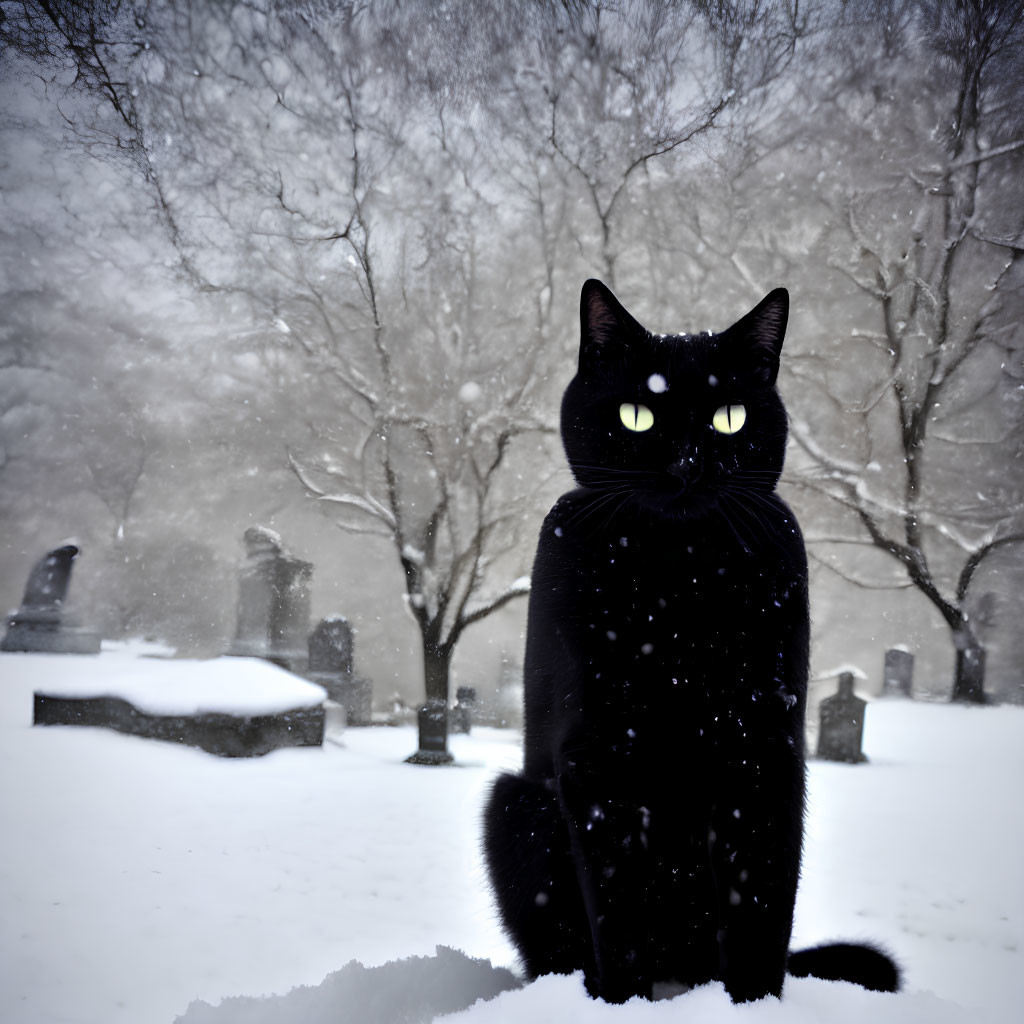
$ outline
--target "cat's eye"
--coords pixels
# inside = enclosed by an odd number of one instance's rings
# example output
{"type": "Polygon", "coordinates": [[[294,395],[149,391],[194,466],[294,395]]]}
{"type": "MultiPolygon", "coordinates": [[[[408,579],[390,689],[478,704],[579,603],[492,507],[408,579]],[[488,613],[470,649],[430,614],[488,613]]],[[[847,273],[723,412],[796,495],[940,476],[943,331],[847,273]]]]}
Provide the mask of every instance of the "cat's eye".
{"type": "Polygon", "coordinates": [[[629,403],[624,403],[620,406],[619,413],[621,422],[628,429],[635,432],[643,432],[648,430],[653,426],[654,420],[652,411],[644,405],[629,403]]]}
{"type": "Polygon", "coordinates": [[[723,434],[734,434],[742,428],[746,419],[745,407],[740,404],[719,407],[712,418],[712,425],[716,431],[723,434]]]}

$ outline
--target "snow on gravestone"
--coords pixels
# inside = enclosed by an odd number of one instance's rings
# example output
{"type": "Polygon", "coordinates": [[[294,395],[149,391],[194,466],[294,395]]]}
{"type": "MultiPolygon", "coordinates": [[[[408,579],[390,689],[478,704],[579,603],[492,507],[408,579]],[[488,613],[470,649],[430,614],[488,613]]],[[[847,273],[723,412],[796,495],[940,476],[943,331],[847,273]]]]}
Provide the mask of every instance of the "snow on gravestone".
{"type": "Polygon", "coordinates": [[[88,673],[47,671],[45,688],[34,693],[34,724],[38,726],[67,725],[100,726],[139,736],[194,746],[220,756],[235,757],[259,756],[279,747],[321,745],[323,736],[325,690],[260,659],[221,658],[188,662],[158,657],[145,660],[114,650],[100,654],[102,670],[88,673]]]}

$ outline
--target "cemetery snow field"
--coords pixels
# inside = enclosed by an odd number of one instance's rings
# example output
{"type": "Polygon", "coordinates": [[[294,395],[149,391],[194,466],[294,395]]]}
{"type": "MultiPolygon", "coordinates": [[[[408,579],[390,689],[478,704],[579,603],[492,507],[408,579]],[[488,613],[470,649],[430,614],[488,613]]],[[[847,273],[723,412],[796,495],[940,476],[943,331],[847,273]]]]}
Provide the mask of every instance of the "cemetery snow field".
{"type": "MultiPolygon", "coordinates": [[[[885,699],[868,704],[864,740],[867,765],[811,762],[808,833],[794,944],[837,938],[875,938],[895,952],[906,970],[906,992],[876,995],[839,983],[791,979],[782,1000],[734,1007],[717,985],[657,1002],[608,1006],[587,999],[579,977],[547,978],[470,1005],[513,984],[514,957],[491,910],[478,848],[480,806],[490,778],[519,761],[519,735],[485,728],[450,740],[456,766],[430,769],[401,763],[417,746],[414,729],[351,729],[321,748],[288,748],[253,759],[222,759],[199,750],[93,728],[31,727],[33,689],[70,678],[99,685],[116,658],[106,651],[97,657],[0,655],[0,1021],[10,1024],[202,1024],[426,1021],[453,1010],[452,1022],[784,1022],[967,1024],[1024,1020],[1024,708],[973,708],[885,699]],[[34,679],[13,668],[28,656],[39,666],[34,679]]],[[[161,661],[166,686],[187,687],[194,662],[161,661]]],[[[154,671],[155,661],[137,658],[136,673],[154,671]]]]}

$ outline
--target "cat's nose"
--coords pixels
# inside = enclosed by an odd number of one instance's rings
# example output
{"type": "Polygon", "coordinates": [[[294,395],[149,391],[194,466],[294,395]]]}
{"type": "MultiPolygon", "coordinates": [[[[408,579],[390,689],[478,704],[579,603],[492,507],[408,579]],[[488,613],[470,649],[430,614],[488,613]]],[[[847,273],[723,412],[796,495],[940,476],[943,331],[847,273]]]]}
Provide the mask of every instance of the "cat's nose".
{"type": "Polygon", "coordinates": [[[672,476],[682,482],[684,485],[689,483],[693,475],[693,467],[686,461],[681,463],[674,463],[669,466],[667,472],[672,476]]]}

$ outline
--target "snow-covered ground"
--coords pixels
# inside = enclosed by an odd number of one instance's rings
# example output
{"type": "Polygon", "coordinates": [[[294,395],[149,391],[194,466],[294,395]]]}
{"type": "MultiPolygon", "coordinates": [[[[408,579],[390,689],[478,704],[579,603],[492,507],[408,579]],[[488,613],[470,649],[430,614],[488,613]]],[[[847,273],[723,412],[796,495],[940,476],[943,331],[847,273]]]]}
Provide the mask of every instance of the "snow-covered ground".
{"type": "MultiPolygon", "coordinates": [[[[718,985],[659,1002],[609,1006],[587,999],[579,978],[547,978],[470,1007],[477,995],[507,987],[508,975],[436,947],[444,946],[512,968],[515,959],[491,912],[478,850],[479,810],[490,777],[520,760],[517,734],[483,729],[450,741],[459,765],[447,769],[406,766],[416,735],[409,729],[348,730],[341,745],[281,750],[257,760],[223,760],[195,750],[94,729],[31,727],[31,690],[64,679],[100,679],[127,655],[55,656],[38,659],[38,672],[14,671],[21,656],[0,655],[0,1017],[5,1024],[170,1024],[181,1014],[188,1024],[429,1020],[442,1010],[466,1009],[446,1019],[461,1024],[492,1022],[783,1022],[969,1024],[1024,1020],[1024,708],[972,708],[878,700],[868,707],[865,740],[869,765],[812,764],[805,872],[797,909],[795,945],[836,937],[875,938],[893,949],[906,969],[907,991],[893,997],[808,979],[789,981],[783,998],[734,1008],[718,985]]],[[[182,684],[199,671],[194,663],[137,659],[131,671],[179,673],[182,684]]]]}

